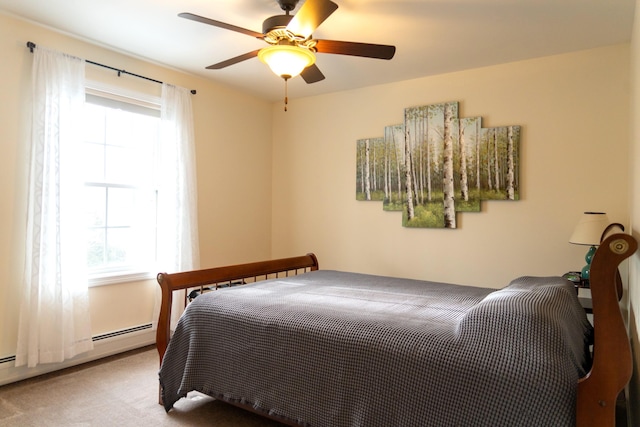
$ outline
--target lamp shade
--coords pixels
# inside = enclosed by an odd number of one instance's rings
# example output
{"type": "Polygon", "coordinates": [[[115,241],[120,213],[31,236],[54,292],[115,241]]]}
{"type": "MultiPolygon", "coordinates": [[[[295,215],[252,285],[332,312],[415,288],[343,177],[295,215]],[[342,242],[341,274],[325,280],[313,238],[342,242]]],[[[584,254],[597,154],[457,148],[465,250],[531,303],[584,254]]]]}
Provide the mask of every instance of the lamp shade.
{"type": "Polygon", "coordinates": [[[601,239],[603,232],[609,225],[609,221],[606,214],[602,212],[584,212],[574,230],[570,238],[569,242],[573,244],[596,246],[600,244],[601,239]]]}
{"type": "Polygon", "coordinates": [[[286,79],[295,77],[301,73],[305,68],[315,63],[315,55],[308,49],[296,46],[288,45],[274,45],[262,49],[257,53],[260,60],[268,65],[275,74],[286,79]]]}

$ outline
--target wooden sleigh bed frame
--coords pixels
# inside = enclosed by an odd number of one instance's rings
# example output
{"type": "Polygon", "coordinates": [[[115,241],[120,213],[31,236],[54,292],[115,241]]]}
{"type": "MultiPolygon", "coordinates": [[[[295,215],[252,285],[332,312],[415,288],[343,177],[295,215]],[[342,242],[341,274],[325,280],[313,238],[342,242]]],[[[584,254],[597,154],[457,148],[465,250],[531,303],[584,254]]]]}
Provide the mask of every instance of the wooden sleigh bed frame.
{"type": "MultiPolygon", "coordinates": [[[[576,425],[580,427],[593,426],[615,426],[615,411],[617,397],[631,378],[632,364],[630,345],[619,304],[622,293],[622,285],[618,269],[620,263],[636,252],[637,242],[632,236],[625,234],[614,234],[603,241],[592,260],[590,284],[593,304],[594,330],[593,358],[590,371],[578,381],[576,408],[576,425]]],[[[162,303],[159,317],[156,342],[161,364],[171,337],[170,319],[174,291],[185,290],[189,291],[211,289],[238,283],[246,283],[300,274],[319,269],[318,261],[313,253],[303,256],[170,274],[164,273],[157,274],[162,291],[162,303]]],[[[244,409],[268,416],[246,404],[232,403],[244,409]]],[[[280,422],[284,420],[273,417],[280,422]]]]}

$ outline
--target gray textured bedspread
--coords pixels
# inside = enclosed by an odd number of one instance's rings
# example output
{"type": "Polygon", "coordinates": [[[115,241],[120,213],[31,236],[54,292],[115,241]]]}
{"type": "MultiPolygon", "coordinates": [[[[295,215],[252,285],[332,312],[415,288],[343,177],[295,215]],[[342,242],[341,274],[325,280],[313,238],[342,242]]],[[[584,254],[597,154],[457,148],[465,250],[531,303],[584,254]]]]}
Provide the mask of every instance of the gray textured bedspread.
{"type": "Polygon", "coordinates": [[[228,402],[245,403],[257,410],[304,425],[338,427],[345,426],[390,427],[403,426],[574,426],[577,379],[584,374],[589,362],[585,349],[592,331],[571,284],[560,278],[521,277],[499,290],[322,270],[297,276],[218,290],[199,296],[185,311],[171,340],[159,372],[165,408],[170,411],[176,401],[193,389],[228,402]]]}

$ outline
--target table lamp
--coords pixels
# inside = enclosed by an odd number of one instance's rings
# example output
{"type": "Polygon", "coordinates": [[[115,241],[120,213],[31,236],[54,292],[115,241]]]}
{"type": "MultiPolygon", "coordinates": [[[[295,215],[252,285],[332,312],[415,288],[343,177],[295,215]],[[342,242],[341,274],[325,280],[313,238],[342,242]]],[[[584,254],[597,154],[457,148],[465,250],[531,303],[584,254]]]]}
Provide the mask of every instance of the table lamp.
{"type": "Polygon", "coordinates": [[[574,230],[570,238],[569,242],[574,244],[591,246],[590,247],[585,257],[586,265],[582,268],[581,275],[583,281],[588,281],[590,274],[590,267],[592,258],[596,251],[596,247],[600,244],[603,234],[610,224],[605,212],[584,212],[574,230]]]}

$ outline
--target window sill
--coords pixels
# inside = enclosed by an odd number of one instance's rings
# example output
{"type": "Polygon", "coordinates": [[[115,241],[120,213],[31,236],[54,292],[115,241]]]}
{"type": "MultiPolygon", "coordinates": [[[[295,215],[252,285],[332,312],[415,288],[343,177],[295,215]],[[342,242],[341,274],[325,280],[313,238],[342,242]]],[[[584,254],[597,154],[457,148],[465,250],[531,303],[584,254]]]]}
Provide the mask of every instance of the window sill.
{"type": "Polygon", "coordinates": [[[124,272],[110,273],[90,276],[88,282],[88,287],[95,287],[130,282],[155,279],[156,275],[150,272],[138,272],[133,271],[129,272],[124,272]]]}

